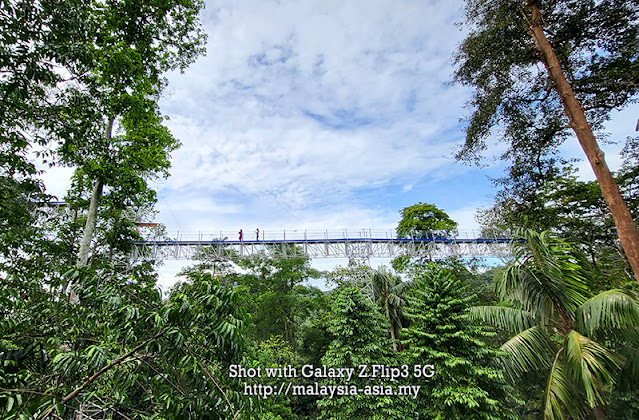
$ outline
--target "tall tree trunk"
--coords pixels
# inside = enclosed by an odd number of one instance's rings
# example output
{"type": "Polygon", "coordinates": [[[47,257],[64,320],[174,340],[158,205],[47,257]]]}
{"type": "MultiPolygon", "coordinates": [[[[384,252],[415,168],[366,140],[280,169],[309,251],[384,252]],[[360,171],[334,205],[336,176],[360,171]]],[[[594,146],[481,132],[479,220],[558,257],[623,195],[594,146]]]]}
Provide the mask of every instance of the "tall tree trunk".
{"type": "Polygon", "coordinates": [[[400,338],[400,334],[402,327],[401,321],[399,315],[397,311],[397,307],[394,307],[393,309],[394,317],[395,321],[396,320],[397,324],[395,324],[391,323],[391,325],[395,330],[396,331],[395,336],[399,343],[398,346],[398,350],[400,351],[404,350],[404,347],[401,342],[399,342],[400,338]]]}
{"type": "Polygon", "coordinates": [[[575,133],[593,169],[605,200],[609,208],[617,229],[619,239],[637,280],[639,283],[639,233],[629,210],[620,192],[619,188],[608,167],[604,158],[604,154],[599,147],[583,109],[565,76],[552,46],[544,34],[539,6],[536,0],[527,0],[527,4],[532,13],[532,19],[528,22],[530,31],[538,50],[541,54],[543,62],[560,96],[571,126],[575,133]]]}
{"type": "Polygon", "coordinates": [[[393,351],[397,352],[398,350],[397,343],[397,339],[393,325],[391,324],[390,328],[390,332],[392,341],[393,351]]]}
{"type": "Polygon", "coordinates": [[[102,181],[96,180],[93,191],[83,233],[83,237],[81,242],[76,265],[77,268],[81,268],[86,266],[88,262],[88,257],[90,246],[97,220],[97,210],[103,187],[102,181]]]}
{"type": "MultiPolygon", "coordinates": [[[[95,183],[83,232],[83,238],[81,243],[76,266],[77,268],[81,268],[87,265],[90,246],[97,220],[97,210],[101,196],[103,187],[102,181],[98,179],[95,183]]],[[[105,143],[107,147],[111,142],[114,117],[110,117],[107,122],[104,135],[105,143]]]]}
{"type": "MultiPolygon", "coordinates": [[[[78,254],[76,265],[77,268],[81,268],[86,266],[88,262],[88,256],[97,220],[97,211],[103,188],[103,184],[101,180],[97,179],[95,182],[91,199],[83,232],[83,236],[78,254]]],[[[110,117],[107,123],[104,136],[105,140],[105,144],[109,145],[112,135],[112,130],[115,117],[110,117]]],[[[77,295],[73,289],[73,285],[71,285],[71,289],[69,292],[69,301],[73,304],[78,304],[79,300],[77,295]]]]}

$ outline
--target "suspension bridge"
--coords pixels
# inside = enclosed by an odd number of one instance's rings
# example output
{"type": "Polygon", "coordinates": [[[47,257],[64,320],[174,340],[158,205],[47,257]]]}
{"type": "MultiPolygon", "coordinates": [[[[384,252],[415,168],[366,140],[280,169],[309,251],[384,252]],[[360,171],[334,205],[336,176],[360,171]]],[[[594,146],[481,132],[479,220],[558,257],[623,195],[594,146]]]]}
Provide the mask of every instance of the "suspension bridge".
{"type": "Polygon", "coordinates": [[[258,258],[265,256],[276,258],[291,258],[306,257],[311,259],[324,258],[368,259],[373,258],[394,258],[402,256],[442,259],[447,257],[466,258],[478,257],[483,258],[506,258],[511,254],[510,247],[513,238],[507,235],[480,235],[472,231],[456,233],[445,237],[432,233],[422,238],[397,238],[393,230],[374,230],[370,229],[350,230],[317,231],[297,230],[263,231],[259,235],[244,233],[241,240],[236,232],[220,231],[215,233],[193,232],[179,232],[159,238],[149,238],[136,242],[132,258],[148,257],[160,260],[230,260],[258,258]]]}
{"type": "MultiPolygon", "coordinates": [[[[276,258],[293,258],[304,257],[312,259],[328,258],[366,260],[371,258],[426,257],[434,260],[451,257],[460,258],[508,258],[511,254],[512,236],[508,234],[471,231],[458,231],[446,236],[433,231],[419,238],[398,238],[394,230],[355,229],[323,230],[264,230],[260,232],[244,232],[241,239],[237,231],[222,230],[213,232],[178,232],[159,235],[158,223],[136,223],[143,240],[137,241],[131,255],[131,259],[150,258],[158,260],[232,260],[258,258],[266,256],[276,258]]],[[[58,215],[73,218],[66,202],[51,202],[35,207],[39,218],[52,220],[58,215]]],[[[129,220],[139,220],[138,216],[132,213],[129,220]]]]}

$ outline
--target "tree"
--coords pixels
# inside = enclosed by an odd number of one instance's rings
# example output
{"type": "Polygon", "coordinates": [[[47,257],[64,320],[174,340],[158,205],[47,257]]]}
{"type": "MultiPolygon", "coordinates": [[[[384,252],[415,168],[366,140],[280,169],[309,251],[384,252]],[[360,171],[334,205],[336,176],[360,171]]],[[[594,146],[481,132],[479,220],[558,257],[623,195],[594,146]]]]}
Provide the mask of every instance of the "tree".
{"type": "Polygon", "coordinates": [[[199,0],[140,3],[136,0],[120,0],[99,4],[84,4],[89,32],[85,33],[84,52],[91,58],[83,60],[79,66],[69,69],[79,83],[64,87],[70,100],[83,102],[84,107],[65,106],[65,119],[83,121],[84,130],[70,136],[66,125],[52,127],[53,132],[61,135],[63,141],[59,150],[61,163],[80,167],[93,183],[92,193],[83,236],[78,255],[78,268],[86,265],[96,219],[97,208],[105,185],[120,191],[120,197],[132,197],[146,190],[146,179],[159,171],[165,173],[169,166],[169,153],[179,145],[162,124],[162,118],[158,111],[157,100],[165,84],[162,73],[174,69],[183,69],[201,53],[204,39],[196,16],[204,4],[199,0]],[[113,136],[113,129],[118,126],[123,130],[122,136],[113,136]]]}
{"type": "MultiPolygon", "coordinates": [[[[259,366],[264,370],[266,368],[276,368],[284,366],[293,366],[297,369],[302,368],[297,362],[297,357],[290,343],[281,336],[273,336],[261,342],[254,351],[259,366]]],[[[259,418],[262,418],[272,413],[273,417],[282,420],[293,420],[297,418],[293,416],[290,397],[284,393],[270,398],[267,405],[262,411],[259,418]]],[[[281,383],[282,378],[274,377],[269,377],[265,375],[267,377],[257,378],[259,384],[272,386],[276,389],[281,383]]],[[[291,378],[296,384],[299,379],[295,378],[291,378]]]]}
{"type": "Polygon", "coordinates": [[[621,290],[608,290],[594,296],[590,294],[588,264],[584,256],[567,242],[551,237],[546,231],[540,234],[527,230],[524,236],[525,242],[517,242],[515,257],[499,280],[496,293],[510,305],[506,306],[481,306],[473,308],[472,312],[477,317],[515,335],[500,348],[509,355],[500,361],[508,377],[514,381],[533,372],[543,372],[547,379],[543,395],[543,407],[544,419],[562,419],[570,416],[579,417],[592,413],[599,419],[606,418],[607,393],[618,379],[636,380],[636,369],[639,354],[636,330],[639,323],[639,304],[628,292],[621,290]]]}
{"type": "Polygon", "coordinates": [[[406,292],[411,288],[411,283],[403,282],[399,276],[392,274],[389,270],[384,267],[380,267],[372,274],[371,281],[373,288],[373,296],[374,300],[381,312],[389,322],[390,328],[390,335],[394,351],[398,350],[398,341],[400,338],[399,333],[403,325],[403,309],[406,303],[405,298],[406,292]]]}
{"type": "Polygon", "coordinates": [[[233,290],[221,288],[211,277],[194,279],[164,302],[154,288],[156,279],[148,263],[132,267],[125,273],[113,266],[113,258],[92,258],[92,265],[85,268],[91,238],[100,238],[94,257],[125,252],[134,230],[123,218],[130,205],[149,207],[156,198],[146,183],[152,176],[168,174],[169,153],[179,144],[163,125],[157,102],[165,83],[161,73],[186,66],[201,52],[204,39],[197,16],[203,4],[200,0],[158,1],[119,0],[15,1],[0,3],[0,187],[0,237],[0,349],[0,405],[3,417],[46,417],[48,412],[61,417],[79,416],[87,404],[98,405],[116,417],[215,418],[235,417],[247,400],[238,392],[239,384],[224,372],[229,363],[241,361],[242,343],[240,336],[243,315],[233,290]],[[48,205],[40,175],[30,161],[29,149],[33,147],[45,163],[77,167],[69,208],[78,209],[90,202],[85,229],[87,239],[73,262],[77,244],[65,236],[76,233],[77,222],[61,236],[62,229],[49,230],[41,209],[48,205]],[[76,290],[78,305],[72,305],[64,298],[69,281],[84,286],[76,290]],[[100,236],[93,233],[96,222],[103,230],[100,236]]]}
{"type": "MultiPolygon", "coordinates": [[[[603,290],[618,286],[632,277],[632,270],[619,243],[614,224],[598,184],[593,181],[580,181],[577,176],[577,171],[570,165],[566,165],[555,176],[549,176],[541,186],[521,190],[526,197],[514,190],[498,194],[491,208],[480,211],[477,219],[484,231],[499,230],[516,231],[521,228],[528,228],[538,230],[547,230],[558,236],[578,241],[580,249],[587,254],[601,284],[594,289],[603,290]]],[[[636,178],[630,168],[634,168],[636,163],[635,159],[627,158],[622,168],[615,176],[629,201],[633,214],[636,214],[637,204],[636,178]]]]}
{"type": "Polygon", "coordinates": [[[494,203],[491,207],[478,211],[477,219],[482,227],[482,234],[490,237],[495,233],[514,232],[523,227],[540,230],[548,230],[556,220],[553,213],[546,208],[547,202],[544,198],[544,192],[551,181],[560,175],[559,165],[563,164],[564,160],[558,160],[554,155],[555,151],[549,151],[546,147],[533,144],[531,147],[517,153],[513,153],[511,158],[512,164],[508,166],[506,176],[492,180],[493,184],[500,188],[494,198],[494,203]]]}
{"type": "Polygon", "coordinates": [[[0,208],[0,244],[0,272],[7,273],[17,267],[23,269],[27,254],[38,249],[43,257],[48,255],[40,229],[41,222],[36,214],[51,198],[44,194],[44,186],[29,154],[29,147],[47,144],[41,137],[33,137],[34,129],[50,120],[50,111],[42,105],[50,96],[51,89],[62,80],[62,75],[56,70],[50,56],[56,52],[68,52],[74,48],[73,24],[77,22],[78,16],[70,1],[60,4],[60,11],[67,16],[64,24],[56,18],[55,2],[44,0],[36,7],[35,2],[19,0],[0,4],[0,87],[0,208]],[[59,44],[60,49],[45,48],[54,32],[59,39],[64,39],[69,50],[59,44]]]}
{"type": "Polygon", "coordinates": [[[628,104],[639,93],[639,84],[635,83],[638,61],[639,12],[634,1],[622,0],[588,1],[562,0],[539,1],[489,0],[466,0],[466,17],[472,30],[455,56],[457,66],[455,81],[477,88],[470,104],[475,108],[466,130],[466,142],[457,158],[470,159],[486,147],[485,140],[495,125],[505,126],[504,138],[511,143],[506,157],[523,154],[532,143],[544,150],[555,148],[566,138],[568,129],[574,132],[591,165],[616,225],[620,241],[636,276],[639,271],[639,234],[617,185],[608,168],[593,131],[600,128],[612,110],[628,104]],[[544,66],[546,72],[540,71],[539,64],[544,66]]]}
{"type": "MultiPolygon", "coordinates": [[[[249,312],[253,314],[255,331],[254,338],[258,341],[265,340],[272,336],[280,335],[296,349],[297,348],[296,333],[297,326],[296,319],[296,307],[298,300],[296,286],[310,278],[319,278],[319,272],[310,266],[310,262],[307,257],[289,258],[275,258],[265,253],[252,259],[237,261],[240,267],[249,270],[249,273],[239,278],[239,286],[247,296],[247,301],[251,306],[249,312]]],[[[266,252],[276,252],[273,247],[266,252]]],[[[294,254],[295,250],[291,249],[290,255],[294,254]]]]}
{"type": "Polygon", "coordinates": [[[629,205],[630,210],[636,221],[639,217],[639,137],[630,137],[626,139],[626,143],[621,153],[623,160],[622,166],[616,174],[621,189],[629,205]]]}
{"type": "MultiPolygon", "coordinates": [[[[0,188],[7,191],[6,198],[16,198],[13,212],[43,203],[42,189],[33,165],[26,160],[26,153],[32,145],[45,163],[78,167],[76,186],[87,188],[90,198],[82,240],[78,249],[77,267],[86,266],[96,223],[99,202],[106,187],[112,217],[130,204],[146,205],[155,198],[146,181],[155,176],[168,174],[169,154],[179,144],[163,125],[157,104],[159,96],[166,83],[161,74],[169,69],[183,69],[203,51],[204,38],[197,15],[203,4],[200,0],[142,2],[138,0],[117,0],[102,2],[83,0],[29,2],[20,0],[0,4],[0,24],[4,33],[0,38],[1,59],[0,99],[3,103],[0,127],[2,164],[0,188]],[[5,174],[5,160],[11,166],[5,174]]],[[[119,241],[119,235],[128,229],[118,221],[112,225],[111,245],[119,241]]]]}
{"type": "Polygon", "coordinates": [[[407,298],[408,302],[404,314],[412,322],[411,326],[402,330],[403,340],[409,362],[415,365],[433,364],[436,373],[424,385],[429,396],[428,401],[420,409],[420,415],[424,418],[446,419],[451,418],[478,419],[515,418],[511,408],[514,402],[505,384],[502,372],[490,366],[498,352],[481,340],[495,335],[472,320],[469,310],[475,299],[475,295],[464,296],[466,287],[458,280],[439,265],[431,263],[421,269],[407,298]]]}
{"type": "MultiPolygon", "coordinates": [[[[359,377],[357,369],[361,365],[376,365],[397,366],[397,354],[391,350],[391,344],[387,334],[388,323],[372,304],[351,284],[335,289],[332,307],[333,315],[329,325],[329,332],[334,338],[322,360],[322,364],[330,367],[355,368],[355,373],[348,383],[343,379],[323,380],[322,384],[353,386],[360,390],[365,386],[381,386],[385,383],[378,377],[374,378],[359,377]]],[[[321,411],[321,419],[370,419],[374,420],[406,418],[411,415],[412,404],[406,399],[399,396],[377,396],[356,392],[355,395],[336,396],[332,398],[324,397],[318,404],[321,411]]]]}
{"type": "Polygon", "coordinates": [[[3,315],[0,328],[0,411],[2,418],[46,418],[50,414],[63,418],[77,417],[88,406],[100,407],[103,412],[120,418],[151,417],[196,419],[201,418],[233,418],[248,407],[248,400],[242,393],[241,382],[228,376],[229,365],[241,363],[244,346],[241,334],[245,316],[239,305],[239,295],[230,289],[222,287],[208,275],[194,277],[186,284],[176,287],[165,303],[155,288],[155,277],[147,274],[148,270],[135,271],[126,276],[104,269],[101,274],[87,273],[87,268],[68,274],[74,276],[86,276],[82,281],[85,286],[79,293],[80,305],[72,305],[65,299],[53,299],[48,284],[45,288],[39,278],[12,278],[0,287],[0,311],[3,315]]]}
{"type": "Polygon", "coordinates": [[[402,217],[396,230],[399,238],[444,238],[448,237],[455,232],[458,224],[449,217],[448,214],[431,204],[420,203],[407,207],[399,211],[402,217]]]}

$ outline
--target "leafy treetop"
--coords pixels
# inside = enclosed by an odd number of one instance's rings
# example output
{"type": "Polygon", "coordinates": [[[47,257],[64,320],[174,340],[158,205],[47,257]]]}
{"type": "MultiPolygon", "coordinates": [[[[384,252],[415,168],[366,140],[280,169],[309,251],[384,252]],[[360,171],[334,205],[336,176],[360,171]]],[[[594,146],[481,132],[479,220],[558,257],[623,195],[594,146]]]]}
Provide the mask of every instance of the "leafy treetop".
{"type": "Polygon", "coordinates": [[[396,230],[399,238],[406,238],[410,237],[417,238],[424,238],[445,237],[454,233],[457,228],[458,224],[450,218],[448,214],[434,205],[430,204],[425,204],[421,202],[405,208],[400,211],[402,217],[396,230]]]}

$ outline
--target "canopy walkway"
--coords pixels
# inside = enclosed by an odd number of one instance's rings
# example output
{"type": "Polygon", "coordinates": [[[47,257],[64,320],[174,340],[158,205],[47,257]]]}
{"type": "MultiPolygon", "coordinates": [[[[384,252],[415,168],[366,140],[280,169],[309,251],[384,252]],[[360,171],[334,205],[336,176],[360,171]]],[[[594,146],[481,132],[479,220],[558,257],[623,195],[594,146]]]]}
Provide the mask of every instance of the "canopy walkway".
{"type": "Polygon", "coordinates": [[[320,258],[343,258],[350,259],[393,258],[401,256],[421,256],[436,259],[451,257],[465,258],[478,257],[493,257],[504,258],[510,256],[510,245],[512,238],[507,235],[493,235],[485,236],[477,235],[473,232],[460,232],[450,237],[442,237],[430,234],[423,238],[396,238],[393,231],[378,231],[367,229],[351,231],[345,229],[338,231],[316,231],[294,230],[261,232],[259,237],[254,233],[245,232],[241,241],[238,234],[222,231],[215,233],[179,233],[162,238],[147,239],[136,243],[133,258],[150,257],[161,260],[186,260],[190,259],[213,260],[227,260],[248,259],[266,255],[275,258],[288,258],[305,257],[313,259],[320,258]],[[231,235],[237,239],[228,239],[231,235]]]}

